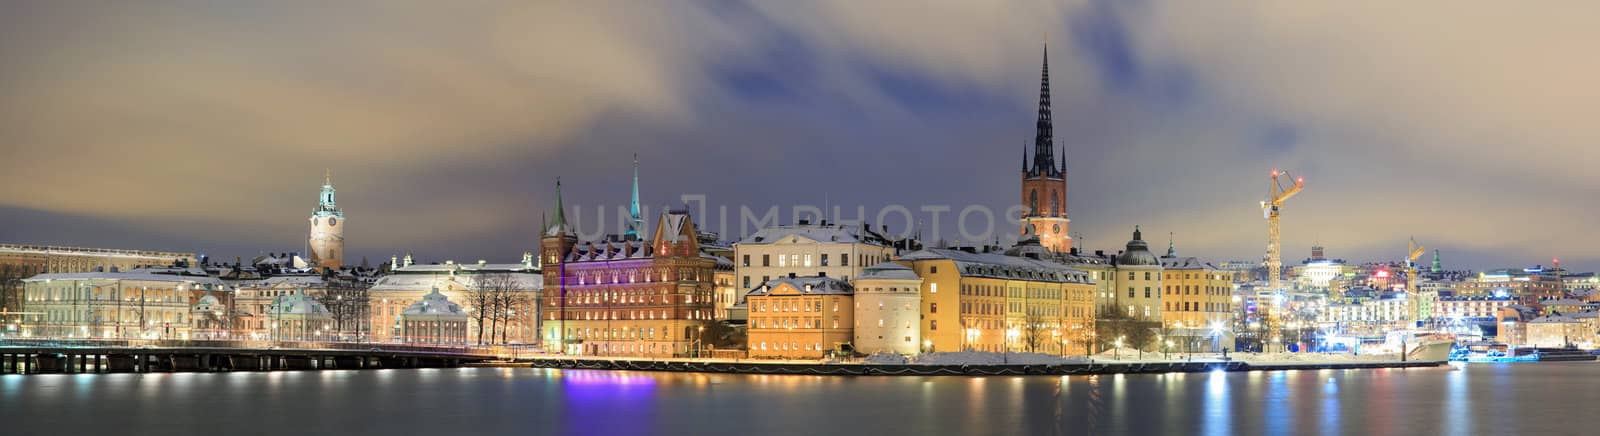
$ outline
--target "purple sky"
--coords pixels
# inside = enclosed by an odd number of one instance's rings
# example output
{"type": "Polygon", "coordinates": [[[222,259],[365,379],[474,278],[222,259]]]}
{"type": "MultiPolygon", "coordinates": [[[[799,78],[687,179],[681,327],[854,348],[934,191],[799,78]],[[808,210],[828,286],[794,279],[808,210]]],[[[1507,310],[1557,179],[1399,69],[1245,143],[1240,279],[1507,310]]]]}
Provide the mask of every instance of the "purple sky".
{"type": "Polygon", "coordinates": [[[1041,43],[1049,42],[1057,138],[1066,149],[1071,219],[1090,249],[1118,250],[1137,223],[1157,242],[1174,232],[1180,253],[1217,261],[1260,259],[1266,232],[1259,208],[1272,167],[1305,176],[1309,188],[1287,206],[1283,225],[1286,260],[1302,259],[1319,240],[1332,256],[1356,260],[1397,259],[1410,236],[1443,251],[1447,267],[1476,269],[1546,263],[1555,255],[1579,270],[1600,259],[1593,227],[1600,132],[1591,108],[1600,98],[1600,57],[1586,56],[1600,38],[1600,3],[1556,0],[1535,8],[1489,1],[1335,2],[1229,1],[907,2],[473,2],[470,7],[393,0],[377,2],[6,2],[0,9],[0,184],[0,241],[196,251],[222,258],[301,249],[323,170],[331,168],[347,218],[349,262],[413,251],[423,260],[514,260],[537,245],[537,228],[561,176],[568,206],[614,208],[627,202],[632,153],[639,153],[645,205],[678,204],[680,194],[705,194],[713,206],[765,208],[801,204],[879,207],[887,204],[1006,208],[1017,202],[1017,171],[1025,141],[1031,139],[1041,43]]]}

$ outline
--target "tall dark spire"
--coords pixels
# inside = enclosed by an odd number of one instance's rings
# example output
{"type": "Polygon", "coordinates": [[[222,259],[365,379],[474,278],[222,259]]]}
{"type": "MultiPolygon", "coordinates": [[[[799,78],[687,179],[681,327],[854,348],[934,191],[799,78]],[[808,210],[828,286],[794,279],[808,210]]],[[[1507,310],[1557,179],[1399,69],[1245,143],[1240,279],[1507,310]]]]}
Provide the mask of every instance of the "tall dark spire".
{"type": "Polygon", "coordinates": [[[1046,45],[1043,57],[1043,63],[1041,71],[1041,83],[1038,106],[1034,144],[1035,151],[1031,173],[1035,175],[1059,176],[1059,171],[1056,167],[1053,151],[1054,146],[1049,83],[1048,56],[1048,50],[1046,45]]]}
{"type": "Polygon", "coordinates": [[[1022,156],[1022,171],[1026,172],[1029,170],[1027,144],[1024,140],[1024,148],[1022,156]]]}

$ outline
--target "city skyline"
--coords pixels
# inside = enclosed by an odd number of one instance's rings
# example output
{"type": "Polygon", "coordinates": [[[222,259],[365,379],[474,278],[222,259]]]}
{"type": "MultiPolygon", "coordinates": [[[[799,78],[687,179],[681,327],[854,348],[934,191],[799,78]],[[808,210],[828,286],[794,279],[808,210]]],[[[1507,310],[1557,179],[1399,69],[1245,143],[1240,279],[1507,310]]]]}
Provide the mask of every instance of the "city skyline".
{"type": "MultiPolygon", "coordinates": [[[[1586,248],[1598,242],[1581,224],[1599,208],[1582,200],[1600,181],[1582,174],[1585,148],[1597,134],[1575,111],[1595,63],[1560,56],[1578,51],[1586,31],[1571,12],[1506,10],[1541,25],[1492,44],[1446,38],[1447,30],[1412,29],[1410,22],[1351,9],[1295,11],[1290,8],[1357,8],[1349,5],[1242,6],[1229,11],[1187,10],[1188,5],[1088,3],[1036,13],[1009,6],[953,10],[933,6],[908,16],[887,5],[805,9],[771,4],[616,10],[471,11],[444,19],[424,10],[393,10],[369,18],[350,5],[311,13],[260,6],[243,15],[221,6],[75,10],[69,5],[25,6],[1,19],[0,55],[22,60],[0,69],[0,89],[13,97],[0,118],[0,139],[23,157],[7,160],[0,213],[7,242],[197,251],[221,260],[263,252],[304,251],[305,219],[325,168],[331,169],[349,220],[347,263],[411,252],[430,260],[507,260],[537,248],[540,217],[554,202],[554,179],[562,176],[569,207],[617,206],[628,199],[632,153],[640,153],[644,205],[675,204],[679,194],[705,194],[713,204],[789,207],[798,204],[880,207],[885,204],[1007,207],[1014,205],[1017,158],[1031,136],[1040,45],[1050,44],[1057,139],[1065,155],[1070,215],[1088,250],[1117,250],[1137,223],[1156,241],[1175,232],[1180,252],[1215,260],[1259,260],[1267,230],[1258,208],[1268,171],[1277,166],[1307,177],[1308,189],[1284,210],[1284,263],[1296,263],[1316,241],[1351,261],[1398,259],[1409,236],[1444,252],[1446,265],[1457,269],[1547,265],[1553,256],[1580,270],[1597,260],[1586,248]],[[1401,41],[1344,33],[1337,19],[1361,14],[1372,35],[1414,31],[1401,41]],[[1176,15],[1212,17],[1216,27],[1174,20],[1176,15]],[[424,38],[403,31],[418,24],[438,27],[424,38]],[[1434,61],[1411,72],[1407,58],[1434,61]],[[1444,81],[1438,70],[1464,73],[1444,81]]],[[[1437,17],[1454,29],[1504,20],[1480,10],[1437,17]]]]}

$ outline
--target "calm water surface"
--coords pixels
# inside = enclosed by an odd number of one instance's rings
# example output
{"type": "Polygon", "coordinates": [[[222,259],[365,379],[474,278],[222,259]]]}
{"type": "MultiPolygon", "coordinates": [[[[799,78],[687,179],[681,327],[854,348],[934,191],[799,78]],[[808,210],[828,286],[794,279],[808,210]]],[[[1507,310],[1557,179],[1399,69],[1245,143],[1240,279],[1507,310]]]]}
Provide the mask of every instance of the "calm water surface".
{"type": "Polygon", "coordinates": [[[1081,377],[854,377],[764,376],[530,369],[446,369],[307,372],[0,376],[0,435],[382,434],[387,435],[521,434],[623,435],[628,434],[1210,434],[1575,434],[1600,426],[1600,363],[1545,363],[1541,364],[1491,364],[1423,369],[1263,372],[1081,377]]]}

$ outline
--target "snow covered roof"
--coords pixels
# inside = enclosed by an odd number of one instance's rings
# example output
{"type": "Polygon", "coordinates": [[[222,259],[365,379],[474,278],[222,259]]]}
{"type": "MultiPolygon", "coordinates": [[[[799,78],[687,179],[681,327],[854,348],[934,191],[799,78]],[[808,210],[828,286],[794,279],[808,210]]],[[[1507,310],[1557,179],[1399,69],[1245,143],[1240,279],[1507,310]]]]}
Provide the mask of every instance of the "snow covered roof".
{"type": "Polygon", "coordinates": [[[864,269],[862,274],[857,276],[854,280],[869,280],[873,279],[886,280],[921,280],[912,269],[903,265],[891,262],[884,262],[864,269]]]}
{"type": "Polygon", "coordinates": [[[1195,257],[1160,257],[1162,266],[1166,269],[1189,270],[1218,270],[1215,266],[1201,261],[1195,257]]]}
{"type": "Polygon", "coordinates": [[[457,303],[448,301],[447,297],[440,293],[436,287],[428,294],[424,295],[422,299],[412,304],[402,311],[402,316],[409,317],[428,315],[443,317],[458,317],[464,319],[468,316],[457,303]]]}
{"type": "Polygon", "coordinates": [[[276,297],[266,313],[270,316],[290,315],[328,316],[328,311],[323,305],[317,302],[308,295],[299,294],[276,297]]]}
{"type": "Polygon", "coordinates": [[[787,285],[805,294],[829,294],[850,295],[854,293],[854,287],[849,283],[835,278],[823,276],[798,276],[796,277],[782,277],[770,280],[761,286],[749,292],[746,296],[763,296],[782,285],[787,285]]]}
{"type": "Polygon", "coordinates": [[[955,262],[961,275],[967,277],[983,277],[1069,283],[1092,283],[1087,273],[1063,264],[1049,261],[987,253],[972,253],[960,250],[944,249],[926,249],[905,254],[896,260],[911,261],[948,259],[955,262]]]}
{"type": "Polygon", "coordinates": [[[219,287],[224,287],[223,282],[215,277],[186,275],[163,273],[156,270],[135,269],[124,272],[87,272],[39,274],[23,280],[26,282],[45,282],[55,280],[128,280],[166,282],[184,282],[219,287]]]}
{"type": "Polygon", "coordinates": [[[842,226],[796,225],[794,226],[777,226],[763,229],[741,240],[737,244],[771,244],[783,242],[790,242],[849,243],[862,242],[852,228],[842,226]]]}

